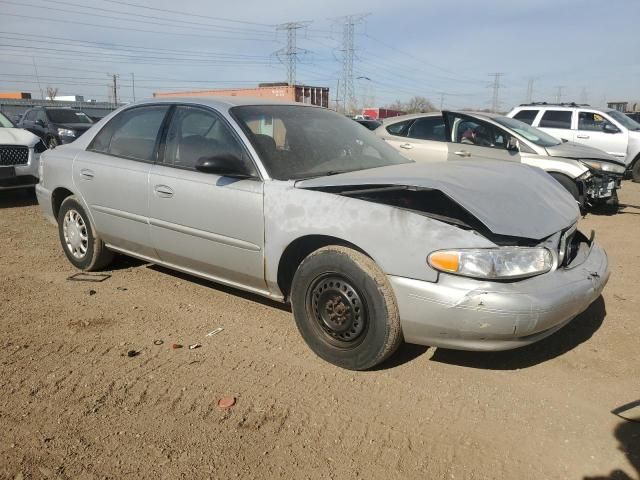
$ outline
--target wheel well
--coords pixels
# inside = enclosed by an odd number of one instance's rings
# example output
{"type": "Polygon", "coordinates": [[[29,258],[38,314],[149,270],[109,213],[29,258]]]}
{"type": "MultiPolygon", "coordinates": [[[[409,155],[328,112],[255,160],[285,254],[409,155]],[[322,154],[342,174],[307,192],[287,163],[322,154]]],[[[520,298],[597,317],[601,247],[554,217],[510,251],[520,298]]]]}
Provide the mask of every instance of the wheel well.
{"type": "Polygon", "coordinates": [[[546,171],[552,176],[561,176],[574,183],[576,186],[580,195],[584,195],[584,182],[582,181],[576,181],[576,179],[570,177],[570,176],[563,172],[553,171],[546,171]]]}
{"type": "Polygon", "coordinates": [[[311,253],[325,246],[336,245],[350,247],[368,256],[368,254],[352,243],[336,237],[321,235],[308,235],[297,239],[290,243],[285,249],[279,261],[277,273],[277,279],[278,285],[285,298],[289,296],[293,278],[298,267],[303,260],[311,253]]]}
{"type": "Polygon", "coordinates": [[[65,188],[60,187],[55,189],[52,193],[52,208],[54,217],[57,219],[61,204],[65,199],[73,194],[72,192],[65,188]]]}

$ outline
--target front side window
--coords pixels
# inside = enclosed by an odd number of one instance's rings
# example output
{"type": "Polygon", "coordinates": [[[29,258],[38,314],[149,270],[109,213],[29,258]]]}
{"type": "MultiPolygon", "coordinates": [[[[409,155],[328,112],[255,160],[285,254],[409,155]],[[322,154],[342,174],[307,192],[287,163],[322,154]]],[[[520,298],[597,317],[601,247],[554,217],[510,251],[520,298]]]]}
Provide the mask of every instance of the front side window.
{"type": "Polygon", "coordinates": [[[532,125],[539,111],[540,110],[536,110],[529,109],[525,110],[522,110],[516,113],[513,118],[514,118],[529,125],[532,125]]]}
{"type": "Polygon", "coordinates": [[[142,161],[153,161],[153,156],[159,131],[169,106],[146,106],[128,109],[118,114],[98,133],[89,146],[89,150],[142,161]]]}
{"type": "Polygon", "coordinates": [[[640,131],[640,125],[637,121],[623,113],[616,110],[610,110],[605,112],[616,121],[628,129],[634,131],[640,131]]]}
{"type": "Polygon", "coordinates": [[[454,114],[449,114],[449,122],[451,129],[452,142],[456,143],[494,148],[506,148],[509,135],[504,131],[487,122],[477,119],[465,116],[461,116],[454,114]]]}
{"type": "Polygon", "coordinates": [[[46,125],[47,123],[47,118],[45,112],[42,110],[37,110],[36,113],[36,121],[40,121],[44,124],[46,125]]]}
{"type": "Polygon", "coordinates": [[[601,115],[601,114],[593,112],[581,111],[579,113],[578,130],[595,131],[603,131],[606,125],[612,128],[617,129],[614,125],[601,115]]]}
{"type": "Polygon", "coordinates": [[[24,120],[31,121],[35,121],[36,117],[36,111],[34,110],[29,110],[25,115],[24,120]]]}
{"type": "Polygon", "coordinates": [[[234,106],[230,111],[255,148],[270,176],[279,180],[290,180],[315,177],[411,162],[403,157],[384,141],[363,128],[351,119],[326,109],[314,107],[283,105],[234,106]]]}
{"type": "Polygon", "coordinates": [[[415,139],[431,140],[436,141],[446,141],[446,136],[444,119],[441,115],[419,118],[410,126],[407,133],[407,137],[415,139]]]}
{"type": "Polygon", "coordinates": [[[540,127],[544,128],[571,129],[571,125],[572,111],[566,111],[548,110],[544,112],[544,113],[539,125],[540,127]]]}
{"type": "Polygon", "coordinates": [[[198,160],[213,157],[217,155],[231,155],[244,163],[248,171],[257,176],[255,168],[244,148],[230,128],[219,116],[208,110],[189,106],[177,106],[173,115],[167,133],[165,150],[162,163],[168,166],[193,170],[198,160]]]}

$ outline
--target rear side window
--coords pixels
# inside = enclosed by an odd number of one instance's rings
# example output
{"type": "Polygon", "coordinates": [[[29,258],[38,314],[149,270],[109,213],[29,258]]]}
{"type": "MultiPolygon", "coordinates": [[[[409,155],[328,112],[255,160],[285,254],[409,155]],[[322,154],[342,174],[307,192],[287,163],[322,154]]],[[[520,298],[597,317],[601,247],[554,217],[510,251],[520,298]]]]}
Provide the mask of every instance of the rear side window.
{"type": "Polygon", "coordinates": [[[158,134],[169,106],[148,106],[133,108],[120,113],[109,122],[96,136],[89,147],[89,150],[144,161],[152,161],[158,134]]]}
{"type": "Polygon", "coordinates": [[[402,136],[406,136],[407,127],[412,123],[412,119],[400,122],[394,123],[386,127],[387,132],[393,135],[402,136]]]}
{"type": "Polygon", "coordinates": [[[442,115],[429,117],[421,118],[412,123],[408,130],[407,136],[411,138],[418,139],[440,141],[446,141],[445,125],[442,115]]]}
{"type": "Polygon", "coordinates": [[[534,120],[538,114],[539,110],[522,110],[515,114],[513,118],[514,118],[530,125],[532,125],[534,120]]]}
{"type": "Polygon", "coordinates": [[[547,110],[543,115],[539,125],[541,127],[563,129],[571,129],[571,121],[572,111],[565,111],[547,110]]]}

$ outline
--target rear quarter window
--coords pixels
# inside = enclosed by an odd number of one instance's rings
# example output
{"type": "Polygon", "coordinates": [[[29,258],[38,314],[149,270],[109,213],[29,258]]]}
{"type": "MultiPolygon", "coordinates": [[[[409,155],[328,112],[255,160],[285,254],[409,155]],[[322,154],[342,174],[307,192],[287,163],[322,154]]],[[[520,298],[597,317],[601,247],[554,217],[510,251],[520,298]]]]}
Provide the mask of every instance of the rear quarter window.
{"type": "Polygon", "coordinates": [[[516,113],[513,118],[514,118],[530,125],[532,125],[535,119],[538,114],[539,110],[529,109],[525,110],[522,110],[516,113]]]}

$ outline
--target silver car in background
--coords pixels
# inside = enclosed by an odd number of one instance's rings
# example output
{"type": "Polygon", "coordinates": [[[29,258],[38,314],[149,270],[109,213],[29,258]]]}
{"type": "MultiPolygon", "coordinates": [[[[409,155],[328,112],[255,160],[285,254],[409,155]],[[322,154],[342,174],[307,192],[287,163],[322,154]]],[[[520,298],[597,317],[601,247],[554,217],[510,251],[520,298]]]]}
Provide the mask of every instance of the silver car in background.
{"type": "Polygon", "coordinates": [[[623,162],[600,150],[571,142],[564,142],[518,120],[495,114],[445,111],[435,113],[419,114],[388,119],[375,132],[405,156],[416,161],[478,160],[493,159],[521,162],[545,170],[566,188],[582,206],[590,206],[610,202],[613,207],[617,207],[617,192],[626,168],[623,162]]]}
{"type": "Polygon", "coordinates": [[[569,194],[543,171],[520,164],[494,161],[431,164],[411,162],[352,120],[324,108],[296,104],[270,103],[258,99],[215,97],[153,100],[128,105],[105,118],[75,142],[43,154],[43,176],[36,192],[44,215],[57,225],[62,248],[71,263],[84,271],[105,268],[116,251],[280,301],[290,301],[298,329],[310,348],[323,359],[345,368],[359,370],[373,367],[393,353],[402,342],[470,350],[502,350],[526,345],[552,334],[589,306],[600,294],[609,277],[607,255],[592,239],[577,230],[578,208],[569,194]]]}

